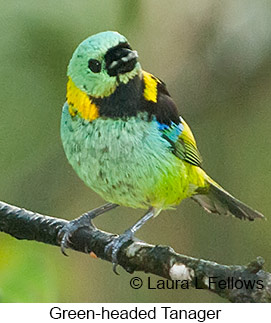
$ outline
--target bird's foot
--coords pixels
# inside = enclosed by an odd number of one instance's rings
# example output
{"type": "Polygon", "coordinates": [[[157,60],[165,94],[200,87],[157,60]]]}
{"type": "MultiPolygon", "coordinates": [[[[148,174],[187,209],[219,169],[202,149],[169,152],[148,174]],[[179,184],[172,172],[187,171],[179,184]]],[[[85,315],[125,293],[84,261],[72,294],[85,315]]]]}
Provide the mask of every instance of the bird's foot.
{"type": "Polygon", "coordinates": [[[120,250],[125,243],[130,240],[133,240],[133,232],[129,229],[122,234],[115,238],[114,239],[114,240],[107,244],[104,250],[107,255],[111,256],[111,258],[113,266],[113,270],[115,274],[119,274],[118,273],[116,269],[118,264],[118,260],[117,257],[120,250]]]}
{"type": "Polygon", "coordinates": [[[69,247],[72,243],[71,238],[75,232],[76,231],[82,228],[91,228],[96,227],[92,224],[92,220],[98,216],[108,211],[117,207],[119,205],[111,203],[107,203],[107,204],[101,206],[97,208],[85,213],[79,217],[69,222],[62,228],[60,230],[58,234],[59,239],[62,253],[67,256],[65,249],[69,247]]]}
{"type": "Polygon", "coordinates": [[[68,256],[68,255],[65,250],[65,249],[69,248],[70,245],[72,245],[71,238],[76,231],[82,228],[91,227],[93,227],[93,225],[91,221],[86,222],[85,219],[82,219],[78,218],[69,222],[59,230],[58,236],[61,240],[60,241],[61,252],[66,256],[68,256]]]}

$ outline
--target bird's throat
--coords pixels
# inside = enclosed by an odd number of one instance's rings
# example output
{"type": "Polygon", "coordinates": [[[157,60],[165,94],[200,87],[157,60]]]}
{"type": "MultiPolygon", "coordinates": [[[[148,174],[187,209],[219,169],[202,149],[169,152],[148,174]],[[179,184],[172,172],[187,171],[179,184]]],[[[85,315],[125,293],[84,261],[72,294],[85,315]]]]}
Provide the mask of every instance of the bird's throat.
{"type": "Polygon", "coordinates": [[[72,117],[74,117],[78,115],[82,118],[88,121],[92,121],[98,118],[99,116],[99,110],[97,106],[86,93],[77,88],[69,76],[69,79],[67,85],[67,102],[69,106],[69,112],[72,117]]]}

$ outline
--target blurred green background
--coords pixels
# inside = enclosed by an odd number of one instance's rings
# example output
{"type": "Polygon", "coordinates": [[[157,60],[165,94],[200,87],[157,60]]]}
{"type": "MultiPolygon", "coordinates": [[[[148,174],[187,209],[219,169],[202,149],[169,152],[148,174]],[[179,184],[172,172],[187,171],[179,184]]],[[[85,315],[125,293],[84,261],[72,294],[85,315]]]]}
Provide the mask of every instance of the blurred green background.
{"type": "MultiPolygon", "coordinates": [[[[1,171],[0,200],[45,214],[71,219],[105,202],[82,183],[66,160],[60,139],[59,128],[62,106],[65,100],[66,67],[74,50],[81,41],[90,35],[105,30],[117,30],[128,38],[133,48],[138,50],[143,68],[165,81],[182,115],[191,126],[204,159],[204,167],[210,175],[237,197],[262,212],[269,218],[271,204],[270,193],[271,171],[271,90],[271,1],[226,0],[181,1],[177,0],[160,1],[150,0],[140,1],[64,0],[40,2],[27,0],[21,1],[6,1],[0,0],[0,90],[1,118],[0,129],[1,171]]],[[[194,290],[131,290],[129,280],[133,277],[119,267],[120,276],[113,274],[111,264],[68,250],[70,257],[62,257],[59,248],[35,242],[21,241],[0,233],[0,301],[5,302],[219,302],[224,300],[206,291],[194,290]]],[[[151,243],[171,245],[177,252],[226,264],[245,264],[261,254],[266,260],[266,270],[271,270],[270,243],[271,221],[257,221],[250,223],[206,213],[192,201],[183,201],[176,211],[166,211],[143,227],[137,236],[151,243]]],[[[132,224],[142,215],[142,210],[119,208],[94,221],[98,227],[111,232],[119,233],[132,224]]],[[[146,282],[146,274],[135,274],[140,277],[146,282]]]]}

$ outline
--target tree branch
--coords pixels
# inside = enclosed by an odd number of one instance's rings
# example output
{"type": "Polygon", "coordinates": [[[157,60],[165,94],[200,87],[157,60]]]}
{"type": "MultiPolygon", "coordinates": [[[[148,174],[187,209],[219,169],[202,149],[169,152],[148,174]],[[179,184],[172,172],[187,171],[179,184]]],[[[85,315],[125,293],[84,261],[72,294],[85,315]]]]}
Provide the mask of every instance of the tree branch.
{"type": "MultiPolygon", "coordinates": [[[[175,253],[172,248],[165,246],[154,246],[138,240],[129,240],[120,250],[118,256],[119,263],[127,272],[142,271],[146,273],[151,273],[170,280],[181,280],[184,288],[187,281],[191,287],[205,289],[215,293],[227,299],[232,302],[271,302],[271,273],[263,271],[264,260],[260,257],[246,266],[232,265],[228,266],[205,260],[195,258],[175,253]]],[[[0,203],[0,230],[18,239],[33,240],[53,245],[60,246],[60,238],[58,234],[61,228],[69,222],[62,219],[46,216],[1,202],[0,203]]],[[[92,227],[79,229],[72,237],[69,247],[77,251],[87,253],[94,252],[98,257],[111,262],[110,256],[104,253],[105,246],[117,236],[100,230],[93,225],[92,227]]]]}

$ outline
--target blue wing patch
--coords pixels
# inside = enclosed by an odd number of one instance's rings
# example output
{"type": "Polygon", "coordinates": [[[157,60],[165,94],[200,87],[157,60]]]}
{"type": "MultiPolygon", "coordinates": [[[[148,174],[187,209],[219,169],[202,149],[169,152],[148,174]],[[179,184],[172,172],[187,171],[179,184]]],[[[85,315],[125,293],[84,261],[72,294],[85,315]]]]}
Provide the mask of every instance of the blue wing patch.
{"type": "Polygon", "coordinates": [[[190,129],[183,119],[181,117],[179,125],[173,122],[169,125],[164,124],[157,121],[158,128],[161,132],[162,137],[167,140],[170,144],[172,149],[173,154],[179,158],[193,165],[201,167],[202,160],[199,152],[196,145],[194,138],[190,129]]]}
{"type": "Polygon", "coordinates": [[[181,123],[178,124],[178,125],[173,122],[172,121],[170,125],[168,125],[160,123],[157,120],[158,128],[162,133],[163,137],[166,137],[167,140],[173,143],[176,143],[178,140],[184,128],[183,124],[181,123]]]}

